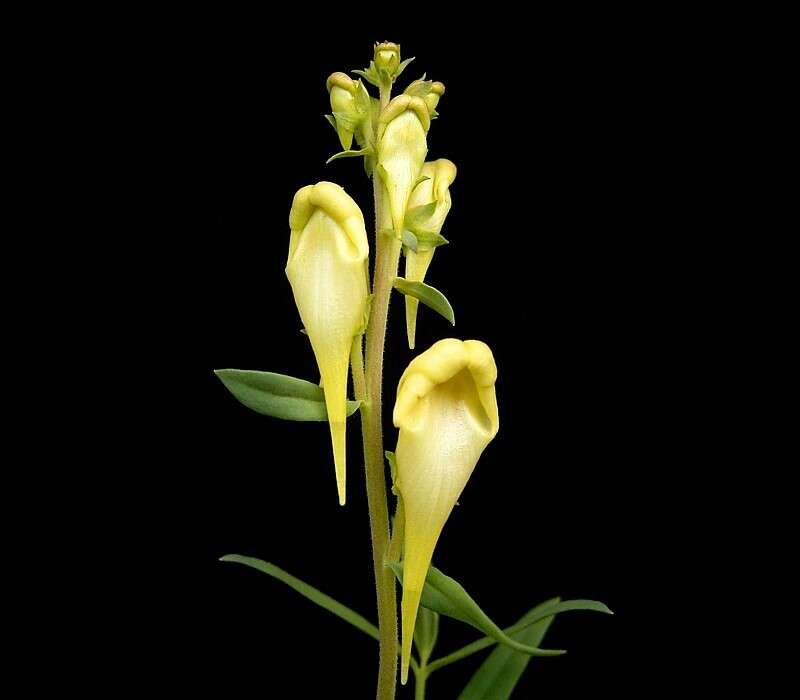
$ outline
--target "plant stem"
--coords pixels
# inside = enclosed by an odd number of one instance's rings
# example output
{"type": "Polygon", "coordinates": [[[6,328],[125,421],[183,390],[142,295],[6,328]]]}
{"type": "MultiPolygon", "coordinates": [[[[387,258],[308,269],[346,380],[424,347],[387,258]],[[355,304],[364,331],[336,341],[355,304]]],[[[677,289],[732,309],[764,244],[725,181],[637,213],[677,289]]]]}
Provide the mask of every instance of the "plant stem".
{"type": "Polygon", "coordinates": [[[426,665],[421,665],[419,670],[415,675],[415,700],[425,700],[426,684],[428,675],[426,665]]]}
{"type": "MultiPolygon", "coordinates": [[[[398,632],[396,590],[394,574],[385,564],[390,537],[382,427],[382,380],[384,347],[390,296],[399,261],[401,242],[382,233],[387,213],[383,205],[383,184],[379,176],[373,175],[376,222],[375,253],[371,311],[366,337],[366,359],[365,382],[360,382],[360,342],[353,352],[354,384],[357,398],[363,401],[361,412],[366,484],[378,610],[379,644],[379,671],[376,698],[380,700],[393,700],[395,696],[398,649],[398,632]],[[358,396],[359,391],[365,392],[363,396],[358,396]]],[[[390,88],[381,88],[380,97],[381,109],[389,102],[390,88]]]]}

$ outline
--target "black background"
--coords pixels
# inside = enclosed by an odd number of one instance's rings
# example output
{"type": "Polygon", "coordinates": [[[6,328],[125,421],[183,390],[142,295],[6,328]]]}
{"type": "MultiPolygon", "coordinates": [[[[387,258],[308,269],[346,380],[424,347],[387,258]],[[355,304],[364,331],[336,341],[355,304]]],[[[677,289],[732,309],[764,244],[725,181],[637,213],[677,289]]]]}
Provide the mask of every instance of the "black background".
{"type": "MultiPolygon", "coordinates": [[[[265,575],[216,560],[226,552],[268,559],[373,619],[375,615],[366,502],[360,466],[358,423],[349,421],[348,506],[339,508],[326,425],[279,422],[251,413],[233,399],[211,373],[218,367],[270,370],[315,380],[318,374],[285,277],[290,202],[296,189],[326,178],[344,186],[371,218],[371,186],[358,159],[324,163],[340,146],[322,115],[330,111],[324,81],[332,71],[366,67],[375,41],[396,40],[414,60],[396,90],[424,72],[448,87],[429,135],[429,159],[447,157],[459,166],[444,234],[452,243],[438,250],[426,280],[445,292],[456,310],[455,329],[428,309],[420,309],[417,344],[420,351],[442,337],[477,338],[489,343],[497,362],[501,430],[479,463],[437,546],[434,563],[461,582],[500,625],[508,625],[534,604],[554,595],[602,600],[617,616],[575,612],[556,618],[546,645],[570,650],[565,658],[533,660],[514,697],[572,697],[587,693],[646,698],[647,669],[657,658],[647,633],[672,624],[651,600],[673,575],[664,527],[677,451],[676,437],[691,429],[672,406],[688,338],[672,332],[682,282],[673,262],[682,244],[675,222],[675,202],[686,196],[674,175],[685,105],[668,99],[680,50],[667,47],[656,17],[641,17],[634,33],[626,16],[528,17],[524,34],[508,19],[477,18],[475,31],[419,27],[391,31],[394,24],[345,30],[285,21],[215,23],[213,15],[171,29],[155,50],[143,44],[145,70],[136,78],[135,137],[151,154],[140,196],[157,207],[138,237],[149,263],[142,275],[146,337],[134,340],[159,381],[138,388],[150,399],[153,418],[142,421],[134,441],[149,454],[135,480],[147,483],[143,514],[166,557],[149,582],[159,622],[142,663],[159,660],[180,688],[215,692],[221,697],[372,697],[377,667],[376,643],[265,575]]],[[[391,303],[385,385],[387,419],[398,378],[409,360],[400,295],[391,303]]],[[[482,655],[437,673],[429,684],[429,698],[455,698],[482,655]]],[[[476,637],[469,628],[445,620],[437,652],[445,653],[476,637]]],[[[385,421],[386,448],[393,448],[397,432],[385,421]]]]}

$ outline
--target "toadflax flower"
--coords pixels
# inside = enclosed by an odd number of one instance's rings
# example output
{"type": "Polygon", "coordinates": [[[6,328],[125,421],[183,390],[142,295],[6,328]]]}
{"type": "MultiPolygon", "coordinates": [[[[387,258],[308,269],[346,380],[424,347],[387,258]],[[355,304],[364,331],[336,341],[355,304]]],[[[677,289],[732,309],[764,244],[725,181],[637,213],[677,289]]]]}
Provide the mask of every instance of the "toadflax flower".
{"type": "Polygon", "coordinates": [[[369,117],[370,100],[359,81],[355,81],[342,72],[335,72],[329,76],[326,82],[337,133],[343,149],[348,151],[351,147],[354,133],[359,135],[364,123],[369,117]]]}
{"type": "Polygon", "coordinates": [[[401,496],[405,515],[402,610],[402,683],[407,680],[414,628],[423,586],[437,541],[442,529],[484,449],[497,433],[499,425],[495,388],[497,372],[491,349],[481,341],[446,339],[438,342],[411,362],[399,381],[393,420],[400,433],[395,455],[397,472],[395,485],[401,496]]]}
{"type": "Polygon", "coordinates": [[[363,214],[353,199],[338,185],[325,181],[299,189],[294,198],[289,219],[291,235],[286,271],[300,315],[313,349],[321,376],[329,422],[340,504],[345,504],[346,401],[349,360],[353,339],[362,333],[367,312],[368,294],[367,264],[369,249],[363,214]]]}
{"type": "Polygon", "coordinates": [[[422,98],[403,94],[393,98],[381,113],[379,119],[378,148],[378,170],[388,193],[392,222],[395,234],[398,238],[402,236],[404,218],[410,195],[420,176],[427,152],[426,134],[430,126],[430,114],[427,106],[422,98]]]}
{"type": "MultiPolygon", "coordinates": [[[[457,171],[455,165],[446,158],[424,163],[421,175],[428,178],[419,184],[413,191],[409,200],[408,212],[425,211],[417,208],[435,203],[435,208],[427,218],[419,219],[415,216],[413,223],[407,220],[406,225],[419,237],[416,250],[406,249],[405,278],[410,281],[423,282],[437,245],[445,241],[440,236],[443,225],[451,206],[451,199],[449,188],[455,179],[457,171]]],[[[411,296],[406,296],[406,320],[409,348],[414,350],[417,312],[419,300],[411,296]]]]}

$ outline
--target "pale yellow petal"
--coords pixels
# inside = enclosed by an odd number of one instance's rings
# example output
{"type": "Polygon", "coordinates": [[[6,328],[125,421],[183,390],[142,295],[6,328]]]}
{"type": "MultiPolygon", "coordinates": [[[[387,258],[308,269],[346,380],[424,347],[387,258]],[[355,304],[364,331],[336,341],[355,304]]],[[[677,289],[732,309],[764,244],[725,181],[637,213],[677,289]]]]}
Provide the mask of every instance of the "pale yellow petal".
{"type": "Polygon", "coordinates": [[[484,449],[497,433],[499,422],[494,386],[497,372],[491,350],[482,342],[447,339],[437,343],[410,363],[400,381],[393,417],[400,432],[396,449],[397,485],[402,495],[405,515],[405,534],[403,568],[402,631],[402,677],[407,678],[413,633],[422,587],[441,531],[484,449]]]}
{"type": "Polygon", "coordinates": [[[378,159],[379,169],[389,196],[391,215],[396,236],[402,235],[404,217],[412,190],[420,175],[427,151],[426,132],[429,125],[429,116],[424,102],[419,98],[400,95],[391,101],[380,117],[381,125],[378,159]]]}
{"type": "Polygon", "coordinates": [[[303,324],[311,343],[320,372],[329,420],[340,503],[345,503],[346,406],[349,359],[353,339],[362,325],[368,294],[366,272],[368,245],[362,214],[356,204],[337,184],[323,182],[304,188],[297,193],[290,215],[291,241],[286,271],[303,324]]]}

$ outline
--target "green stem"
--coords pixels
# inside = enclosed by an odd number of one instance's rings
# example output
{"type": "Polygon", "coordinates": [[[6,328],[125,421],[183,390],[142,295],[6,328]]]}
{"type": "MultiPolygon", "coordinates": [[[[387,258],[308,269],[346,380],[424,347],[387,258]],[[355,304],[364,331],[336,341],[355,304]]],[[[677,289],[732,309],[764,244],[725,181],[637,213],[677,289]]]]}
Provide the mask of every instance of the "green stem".
{"type": "MultiPolygon", "coordinates": [[[[379,644],[379,671],[376,698],[380,700],[393,700],[395,696],[398,652],[398,629],[395,575],[385,564],[388,553],[390,537],[382,427],[382,379],[384,346],[390,296],[399,261],[401,242],[380,233],[385,226],[386,212],[383,205],[383,184],[378,176],[373,175],[376,221],[375,268],[373,278],[373,296],[366,340],[366,367],[363,376],[360,370],[360,342],[353,352],[353,372],[356,397],[363,401],[361,412],[366,484],[378,610],[379,644]]],[[[390,88],[381,88],[380,99],[382,108],[389,102],[390,88]]]]}
{"type": "Polygon", "coordinates": [[[415,675],[415,700],[425,700],[426,686],[428,674],[427,669],[425,665],[421,665],[419,670],[415,675]]]}

